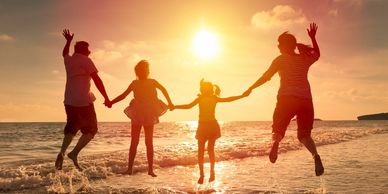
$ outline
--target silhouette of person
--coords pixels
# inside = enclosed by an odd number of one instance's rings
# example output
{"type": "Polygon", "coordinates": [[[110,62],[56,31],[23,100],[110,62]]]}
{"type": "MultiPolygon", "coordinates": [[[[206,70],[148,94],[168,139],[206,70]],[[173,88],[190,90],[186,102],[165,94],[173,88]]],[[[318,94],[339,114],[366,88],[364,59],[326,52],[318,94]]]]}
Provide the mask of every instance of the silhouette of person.
{"type": "Polygon", "coordinates": [[[144,127],[146,148],[147,152],[148,168],[148,174],[153,177],[157,176],[153,170],[153,156],[154,152],[153,145],[153,134],[154,124],[159,123],[158,117],[168,109],[157,97],[157,89],[159,89],[163,94],[168,102],[169,107],[173,106],[167,91],[161,84],[154,79],[149,79],[149,63],[145,60],[140,60],[135,67],[135,71],[137,79],[132,82],[124,92],[109,103],[107,103],[108,107],[122,100],[133,91],[134,95],[134,98],[131,102],[129,108],[129,113],[127,113],[131,119],[131,143],[129,153],[128,167],[127,174],[133,174],[133,166],[142,127],[144,127]]]}
{"type": "Polygon", "coordinates": [[[210,82],[206,82],[202,79],[200,83],[200,93],[196,99],[189,104],[179,105],[174,106],[174,109],[189,109],[193,107],[198,104],[199,106],[199,115],[198,128],[195,136],[198,141],[198,161],[200,173],[200,177],[197,184],[203,184],[204,180],[204,172],[203,168],[204,158],[204,151],[206,142],[208,142],[207,149],[210,161],[210,175],[209,182],[215,181],[215,174],[214,170],[215,162],[215,152],[214,150],[215,142],[221,135],[220,127],[215,117],[215,110],[217,102],[229,102],[238,100],[248,95],[235,96],[224,98],[219,97],[220,93],[220,88],[216,85],[214,85],[210,82]]]}
{"type": "Polygon", "coordinates": [[[66,71],[66,84],[64,98],[64,102],[67,118],[67,122],[64,131],[64,137],[60,152],[57,156],[55,164],[56,169],[61,170],[66,150],[72,141],[73,138],[80,129],[82,133],[82,135],[73,150],[66,155],[73,161],[73,163],[77,169],[82,170],[78,163],[77,157],[79,153],[94,137],[98,130],[96,114],[93,103],[96,99],[90,89],[91,84],[89,80],[93,79],[94,83],[99,91],[105,99],[105,103],[109,102],[109,99],[102,81],[98,75],[98,71],[93,62],[89,57],[90,52],[88,43],[84,41],[75,42],[74,53],[71,57],[69,54],[69,47],[75,34],[70,34],[70,30],[66,29],[62,31],[66,41],[62,55],[64,59],[64,63],[66,71]]]}
{"type": "Polygon", "coordinates": [[[314,158],[316,175],[319,176],[324,173],[324,168],[316,148],[315,142],[311,137],[311,131],[313,127],[314,117],[314,111],[310,86],[308,79],[308,70],[313,63],[319,59],[320,55],[320,51],[316,39],[317,25],[312,22],[307,30],[308,34],[313,44],[313,48],[309,49],[300,45],[300,54],[295,53],[297,42],[295,37],[287,32],[280,35],[278,39],[279,45],[278,45],[281,55],[275,58],[269,68],[244,94],[250,94],[252,90],[270,80],[275,73],[279,73],[280,79],[280,86],[277,97],[277,103],[273,115],[272,135],[273,143],[269,156],[270,162],[275,163],[277,159],[279,143],[285,135],[285,132],[292,118],[296,116],[298,125],[297,134],[299,141],[307,148],[314,158]]]}

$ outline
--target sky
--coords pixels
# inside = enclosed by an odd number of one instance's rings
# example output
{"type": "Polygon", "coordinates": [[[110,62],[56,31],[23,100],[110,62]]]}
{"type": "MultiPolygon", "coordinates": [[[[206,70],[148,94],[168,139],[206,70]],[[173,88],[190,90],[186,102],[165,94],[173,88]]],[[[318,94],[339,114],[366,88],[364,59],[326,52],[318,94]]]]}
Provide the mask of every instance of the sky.
{"type": "MultiPolygon", "coordinates": [[[[311,44],[306,31],[310,22],[316,22],[318,26],[317,38],[321,51],[321,58],[310,68],[309,77],[312,91],[316,117],[325,120],[354,120],[359,115],[375,113],[388,112],[388,26],[386,20],[388,16],[388,0],[268,0],[264,1],[248,0],[240,1],[236,0],[214,1],[209,0],[121,1],[88,0],[82,1],[71,0],[63,1],[41,0],[37,1],[1,0],[0,8],[0,122],[66,122],[63,100],[66,74],[61,53],[66,40],[61,36],[62,29],[67,28],[75,34],[74,41],[84,40],[90,43],[91,57],[98,69],[107,91],[111,99],[121,94],[136,77],[133,68],[140,59],[147,59],[150,63],[150,77],[155,79],[167,89],[174,104],[185,104],[194,100],[199,92],[199,83],[202,78],[219,85],[221,89],[221,97],[237,95],[242,93],[262,75],[279,53],[277,46],[277,38],[281,33],[288,31],[296,36],[299,43],[311,44]],[[202,30],[209,32],[216,38],[219,48],[217,54],[210,58],[202,58],[192,49],[197,33],[202,30]]],[[[221,103],[217,105],[216,116],[219,121],[246,121],[271,120],[276,101],[276,97],[279,86],[279,78],[276,74],[270,81],[254,90],[249,97],[229,103],[221,103]]],[[[123,111],[133,97],[129,95],[126,99],[109,109],[103,107],[103,98],[93,85],[92,89],[97,98],[95,104],[98,121],[128,121],[123,111]]],[[[175,110],[162,116],[161,121],[182,121],[198,119],[198,107],[188,110],[175,110]]],[[[159,98],[164,100],[163,94],[159,93],[159,98]]],[[[70,52],[74,53],[72,44],[70,52]]]]}

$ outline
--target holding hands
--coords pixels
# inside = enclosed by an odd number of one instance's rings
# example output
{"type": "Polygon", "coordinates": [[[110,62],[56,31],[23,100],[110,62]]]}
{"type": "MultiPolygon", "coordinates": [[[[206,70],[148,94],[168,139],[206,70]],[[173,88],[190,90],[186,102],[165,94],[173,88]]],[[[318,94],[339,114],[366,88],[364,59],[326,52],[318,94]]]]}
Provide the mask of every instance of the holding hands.
{"type": "Polygon", "coordinates": [[[253,90],[249,88],[249,89],[245,91],[242,95],[244,97],[245,97],[249,96],[252,91],[253,90]]]}
{"type": "Polygon", "coordinates": [[[172,111],[175,109],[175,105],[171,103],[169,105],[168,103],[168,108],[171,112],[172,111]]]}
{"type": "Polygon", "coordinates": [[[105,99],[104,105],[108,108],[111,108],[113,104],[112,103],[109,99],[105,99]]]}

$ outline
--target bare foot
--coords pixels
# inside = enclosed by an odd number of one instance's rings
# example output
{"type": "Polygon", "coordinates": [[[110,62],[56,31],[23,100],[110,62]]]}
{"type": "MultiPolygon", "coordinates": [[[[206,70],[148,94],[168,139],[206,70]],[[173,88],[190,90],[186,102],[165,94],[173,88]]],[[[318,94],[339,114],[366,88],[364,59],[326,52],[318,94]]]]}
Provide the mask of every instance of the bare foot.
{"type": "Polygon", "coordinates": [[[64,160],[62,152],[61,154],[60,152],[57,156],[55,163],[55,168],[58,170],[62,170],[63,160],[64,160]]]}
{"type": "Polygon", "coordinates": [[[73,162],[75,167],[80,171],[84,170],[79,166],[77,158],[77,156],[73,155],[72,152],[68,153],[67,155],[73,162]]]}
{"type": "Polygon", "coordinates": [[[277,159],[278,155],[278,152],[279,142],[274,142],[271,149],[269,156],[270,161],[271,163],[275,163],[277,159]]]}
{"type": "Polygon", "coordinates": [[[316,176],[319,176],[323,174],[324,172],[324,168],[320,157],[318,154],[314,156],[315,166],[315,170],[316,176]]]}
{"type": "Polygon", "coordinates": [[[211,171],[209,179],[209,183],[214,181],[215,179],[215,174],[216,173],[212,172],[211,171]]]}
{"type": "Polygon", "coordinates": [[[149,175],[153,177],[157,177],[157,176],[153,171],[149,171],[151,172],[148,172],[148,176],[149,175]]]}
{"type": "Polygon", "coordinates": [[[204,174],[203,176],[202,174],[198,180],[198,184],[203,184],[204,180],[204,174]]]}

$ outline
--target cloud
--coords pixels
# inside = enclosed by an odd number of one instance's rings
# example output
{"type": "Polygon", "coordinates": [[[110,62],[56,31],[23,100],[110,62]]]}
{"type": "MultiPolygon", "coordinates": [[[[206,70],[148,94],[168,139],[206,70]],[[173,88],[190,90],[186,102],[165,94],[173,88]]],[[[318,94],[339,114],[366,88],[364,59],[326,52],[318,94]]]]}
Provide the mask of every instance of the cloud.
{"type": "Polygon", "coordinates": [[[15,40],[15,38],[9,35],[5,34],[0,34],[0,41],[11,41],[15,40]]]}
{"type": "Polygon", "coordinates": [[[123,54],[119,51],[112,50],[108,50],[98,49],[92,54],[92,58],[99,64],[103,64],[102,65],[110,63],[118,60],[122,58],[123,56],[123,54]]]}
{"type": "Polygon", "coordinates": [[[361,7],[363,5],[364,1],[365,0],[334,0],[335,3],[341,3],[351,6],[361,7]]]}
{"type": "Polygon", "coordinates": [[[274,28],[289,26],[297,24],[302,25],[308,22],[301,10],[296,10],[290,6],[286,5],[277,5],[271,10],[267,11],[263,11],[255,13],[253,17],[251,19],[251,24],[256,28],[266,30],[274,28]]]}
{"type": "Polygon", "coordinates": [[[331,9],[333,10],[329,10],[328,14],[331,16],[335,16],[334,17],[338,16],[338,9],[331,9]]]}
{"type": "Polygon", "coordinates": [[[116,65],[119,63],[130,63],[132,64],[139,61],[141,59],[139,52],[147,52],[150,50],[150,46],[146,42],[142,41],[134,42],[124,42],[118,43],[113,41],[107,40],[103,40],[100,48],[97,48],[95,52],[93,52],[91,57],[95,60],[97,64],[101,64],[105,65],[107,64],[112,65],[116,65]]]}

